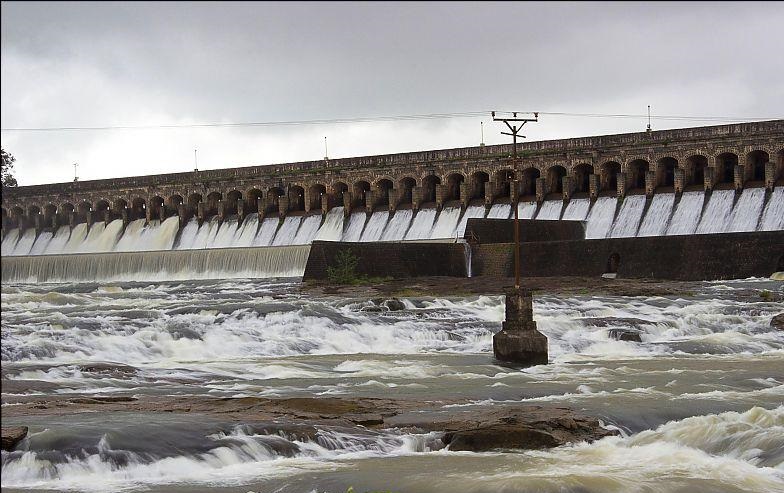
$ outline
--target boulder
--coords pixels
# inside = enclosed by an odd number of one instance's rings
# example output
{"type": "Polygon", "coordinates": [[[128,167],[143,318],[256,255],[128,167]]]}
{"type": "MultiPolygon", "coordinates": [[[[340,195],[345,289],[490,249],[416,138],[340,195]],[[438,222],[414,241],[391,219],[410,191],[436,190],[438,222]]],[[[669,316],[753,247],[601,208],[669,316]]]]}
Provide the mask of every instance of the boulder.
{"type": "Polygon", "coordinates": [[[12,451],[17,444],[25,438],[28,432],[28,427],[2,427],[2,450],[7,451],[12,451]]]}
{"type": "Polygon", "coordinates": [[[775,329],[782,331],[784,331],[784,312],[777,315],[776,315],[771,319],[770,326],[775,329]]]}
{"type": "Polygon", "coordinates": [[[398,311],[405,310],[406,308],[405,304],[396,298],[392,298],[383,302],[383,306],[387,307],[389,311],[398,311]]]}
{"type": "Polygon", "coordinates": [[[608,330],[609,337],[620,341],[642,342],[641,336],[641,332],[637,330],[631,329],[623,329],[616,328],[608,330]]]}

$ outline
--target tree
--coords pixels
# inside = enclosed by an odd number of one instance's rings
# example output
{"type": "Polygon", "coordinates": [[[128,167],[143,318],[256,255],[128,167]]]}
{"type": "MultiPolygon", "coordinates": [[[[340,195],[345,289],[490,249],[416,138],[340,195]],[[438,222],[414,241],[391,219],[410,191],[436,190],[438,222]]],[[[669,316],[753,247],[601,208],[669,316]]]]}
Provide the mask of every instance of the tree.
{"type": "Polygon", "coordinates": [[[14,187],[18,185],[16,178],[13,175],[13,163],[16,161],[12,154],[6,152],[4,149],[0,149],[2,160],[2,164],[0,168],[0,178],[3,187],[14,187]]]}

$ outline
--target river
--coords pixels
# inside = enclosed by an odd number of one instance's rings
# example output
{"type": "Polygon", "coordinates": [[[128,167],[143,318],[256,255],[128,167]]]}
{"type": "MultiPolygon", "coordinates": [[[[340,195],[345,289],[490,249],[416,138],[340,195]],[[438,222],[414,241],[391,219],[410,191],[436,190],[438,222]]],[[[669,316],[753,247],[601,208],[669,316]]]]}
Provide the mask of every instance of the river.
{"type": "Polygon", "coordinates": [[[550,339],[550,365],[523,369],[501,366],[492,360],[492,338],[504,316],[501,296],[404,297],[405,310],[378,312],[370,301],[314,294],[300,290],[299,278],[179,281],[28,284],[2,283],[3,426],[27,425],[31,432],[18,451],[1,453],[3,491],[344,492],[350,486],[356,491],[455,492],[699,492],[784,491],[784,334],[769,327],[770,320],[783,306],[760,295],[762,289],[781,294],[783,283],[759,279],[700,283],[697,291],[681,296],[535,296],[534,313],[540,330],[550,339]],[[292,433],[270,434],[252,424],[237,424],[209,416],[161,411],[20,415],[12,410],[31,400],[98,396],[175,396],[184,402],[195,397],[285,397],[300,396],[377,397],[429,402],[447,412],[462,409],[486,410],[520,403],[568,407],[600,418],[604,426],[621,431],[619,436],[542,451],[455,452],[444,447],[438,433],[408,433],[404,430],[319,429],[314,441],[292,433]],[[609,328],[641,328],[642,343],[618,341],[608,337],[609,328]]]}

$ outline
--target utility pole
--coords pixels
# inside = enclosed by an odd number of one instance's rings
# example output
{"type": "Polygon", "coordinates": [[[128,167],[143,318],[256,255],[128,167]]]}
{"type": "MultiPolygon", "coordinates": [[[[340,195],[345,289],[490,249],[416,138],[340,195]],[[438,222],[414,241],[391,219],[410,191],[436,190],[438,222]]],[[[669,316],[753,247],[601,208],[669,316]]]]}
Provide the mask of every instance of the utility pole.
{"type": "Polygon", "coordinates": [[[74,168],[74,182],[77,182],[78,180],[77,171],[78,163],[73,163],[72,165],[74,168]]]}
{"type": "Polygon", "coordinates": [[[197,155],[197,148],[194,148],[194,172],[198,172],[197,155]]]}
{"type": "Polygon", "coordinates": [[[324,138],[325,148],[325,153],[324,160],[327,161],[329,160],[328,155],[327,139],[326,135],[324,138]]]}
{"type": "Polygon", "coordinates": [[[483,135],[483,121],[480,121],[480,130],[481,134],[480,147],[486,146],[485,145],[483,135]]]}
{"type": "Polygon", "coordinates": [[[646,131],[649,133],[652,131],[651,122],[651,115],[650,111],[651,107],[650,105],[647,106],[648,114],[648,123],[646,131]]]}
{"type": "MultiPolygon", "coordinates": [[[[534,118],[526,118],[518,117],[518,112],[513,112],[511,118],[496,117],[496,113],[494,110],[491,114],[494,121],[504,122],[511,132],[501,132],[502,134],[512,136],[513,138],[513,167],[515,174],[514,178],[517,178],[516,174],[518,165],[517,160],[517,137],[526,138],[519,134],[525,124],[529,122],[538,122],[538,112],[534,112],[534,118]]],[[[514,230],[515,252],[514,258],[515,268],[515,288],[520,289],[520,248],[519,227],[518,204],[514,202],[513,206],[514,212],[514,230]]],[[[510,192],[510,199],[512,194],[510,192]]]]}

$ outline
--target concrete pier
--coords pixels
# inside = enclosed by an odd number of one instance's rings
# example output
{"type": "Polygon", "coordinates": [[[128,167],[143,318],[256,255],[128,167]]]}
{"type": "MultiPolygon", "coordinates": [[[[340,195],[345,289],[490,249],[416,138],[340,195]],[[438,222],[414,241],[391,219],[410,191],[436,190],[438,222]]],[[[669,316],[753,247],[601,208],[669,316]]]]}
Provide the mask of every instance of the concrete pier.
{"type": "Polygon", "coordinates": [[[548,364],[548,346],[547,337],[537,330],[532,311],[532,295],[530,290],[522,288],[512,288],[506,292],[506,315],[501,331],[493,336],[493,347],[494,355],[498,360],[528,366],[548,364]]]}

